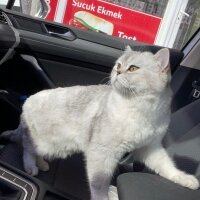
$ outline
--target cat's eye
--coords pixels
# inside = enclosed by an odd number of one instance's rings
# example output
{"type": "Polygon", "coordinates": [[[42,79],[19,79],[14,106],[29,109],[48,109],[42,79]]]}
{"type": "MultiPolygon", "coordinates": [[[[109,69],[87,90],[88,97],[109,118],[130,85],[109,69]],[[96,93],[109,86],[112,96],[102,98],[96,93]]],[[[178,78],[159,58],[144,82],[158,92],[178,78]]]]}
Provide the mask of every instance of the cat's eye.
{"type": "Polygon", "coordinates": [[[134,65],[131,65],[128,69],[128,71],[132,72],[138,70],[140,68],[134,65]]]}
{"type": "Polygon", "coordinates": [[[121,67],[121,64],[119,63],[116,64],[117,67],[116,67],[118,71],[121,67]]]}

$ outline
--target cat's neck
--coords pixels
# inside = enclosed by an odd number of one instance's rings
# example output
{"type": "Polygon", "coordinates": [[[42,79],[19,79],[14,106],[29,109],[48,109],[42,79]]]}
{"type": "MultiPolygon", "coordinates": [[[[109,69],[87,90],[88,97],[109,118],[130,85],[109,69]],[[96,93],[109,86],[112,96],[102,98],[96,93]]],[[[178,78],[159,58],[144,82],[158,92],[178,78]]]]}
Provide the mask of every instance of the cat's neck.
{"type": "Polygon", "coordinates": [[[170,87],[166,87],[161,93],[151,92],[149,92],[145,91],[138,94],[133,95],[128,97],[121,94],[114,90],[111,91],[111,93],[110,97],[112,100],[113,104],[131,107],[134,106],[134,107],[139,104],[144,105],[142,104],[148,103],[151,107],[151,104],[158,104],[161,102],[168,102],[170,105],[172,94],[170,87]]]}

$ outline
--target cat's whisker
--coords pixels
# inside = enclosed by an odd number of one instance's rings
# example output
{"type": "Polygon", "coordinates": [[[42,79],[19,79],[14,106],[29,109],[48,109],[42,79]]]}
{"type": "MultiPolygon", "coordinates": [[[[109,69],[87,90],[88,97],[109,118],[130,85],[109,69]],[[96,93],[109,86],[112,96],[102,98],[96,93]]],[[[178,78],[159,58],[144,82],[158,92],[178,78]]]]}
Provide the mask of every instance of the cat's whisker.
{"type": "Polygon", "coordinates": [[[111,85],[111,80],[110,80],[105,83],[107,85],[111,85]]]}
{"type": "Polygon", "coordinates": [[[122,86],[121,90],[123,95],[126,97],[130,97],[129,85],[127,80],[123,79],[121,79],[117,81],[122,85],[122,86]]]}
{"type": "Polygon", "coordinates": [[[136,90],[136,88],[134,87],[129,87],[129,89],[134,96],[137,97],[138,96],[136,90]]]}
{"type": "Polygon", "coordinates": [[[118,82],[120,82],[123,87],[124,85],[123,91],[122,91],[124,96],[129,97],[130,97],[130,94],[136,97],[137,97],[136,92],[135,93],[134,89],[131,88],[129,83],[127,79],[123,78],[124,79],[120,79],[120,81],[118,82]]]}
{"type": "Polygon", "coordinates": [[[134,90],[130,87],[129,88],[129,89],[131,93],[131,95],[132,93],[134,97],[138,97],[137,96],[134,90]]]}
{"type": "Polygon", "coordinates": [[[111,76],[107,76],[103,78],[100,82],[101,85],[102,83],[104,84],[110,83],[110,77],[111,76]],[[105,82],[103,81],[107,79],[109,79],[109,80],[104,83],[102,82],[105,82]]]}
{"type": "Polygon", "coordinates": [[[129,90],[130,90],[131,94],[133,94],[133,96],[137,97],[138,96],[136,92],[136,88],[132,86],[133,87],[130,86],[129,81],[125,78],[123,79],[126,84],[127,85],[129,90]]]}
{"type": "Polygon", "coordinates": [[[125,87],[127,87],[125,88],[129,87],[128,82],[124,79],[119,79],[118,81],[125,87]]]}

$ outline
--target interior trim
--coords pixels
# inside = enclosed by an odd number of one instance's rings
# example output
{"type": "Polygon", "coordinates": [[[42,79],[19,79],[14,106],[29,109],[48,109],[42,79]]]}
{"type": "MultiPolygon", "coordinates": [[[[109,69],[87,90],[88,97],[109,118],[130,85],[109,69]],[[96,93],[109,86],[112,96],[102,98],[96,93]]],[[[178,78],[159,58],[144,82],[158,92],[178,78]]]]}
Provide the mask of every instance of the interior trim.
{"type": "Polygon", "coordinates": [[[21,177],[9,171],[2,167],[0,167],[0,179],[2,179],[10,183],[23,190],[25,194],[25,195],[23,199],[24,200],[34,200],[36,199],[37,191],[37,187],[36,189],[35,185],[21,177]],[[28,186],[30,186],[32,190],[33,191],[28,190],[27,187],[28,186]],[[29,195],[31,191],[31,196],[32,197],[28,198],[28,193],[29,195]],[[16,182],[19,181],[23,184],[25,185],[22,185],[16,182]],[[12,177],[13,179],[10,178],[12,177]],[[8,177],[9,175],[9,179],[8,177]]]}
{"type": "Polygon", "coordinates": [[[14,52],[16,47],[20,44],[20,38],[18,30],[13,27],[11,22],[10,21],[8,17],[5,13],[2,12],[2,13],[6,19],[8,23],[10,28],[11,28],[14,33],[15,37],[15,41],[12,47],[10,48],[9,48],[7,52],[4,56],[0,61],[0,65],[1,65],[12,56],[14,52]]]}
{"type": "Polygon", "coordinates": [[[50,89],[51,88],[55,88],[55,85],[49,78],[42,69],[39,65],[38,62],[35,57],[28,55],[21,54],[21,57],[26,61],[31,63],[36,70],[42,77],[48,85],[50,89]]]}
{"type": "Polygon", "coordinates": [[[185,56],[189,54],[189,53],[198,41],[200,38],[200,28],[195,35],[195,36],[190,39],[186,44],[183,49],[183,52],[185,56]]]}
{"type": "Polygon", "coordinates": [[[188,54],[183,60],[180,65],[183,66],[185,66],[191,68],[200,70],[200,58],[199,54],[200,50],[200,40],[198,40],[198,42],[196,44],[191,50],[188,54]]]}

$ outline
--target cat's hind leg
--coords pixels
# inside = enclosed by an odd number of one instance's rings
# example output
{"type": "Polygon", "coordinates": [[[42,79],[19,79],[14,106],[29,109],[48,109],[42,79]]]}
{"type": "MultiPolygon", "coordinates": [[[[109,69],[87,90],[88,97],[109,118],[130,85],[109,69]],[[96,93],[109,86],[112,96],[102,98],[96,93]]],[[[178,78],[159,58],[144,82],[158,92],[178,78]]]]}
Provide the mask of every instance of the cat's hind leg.
{"type": "Polygon", "coordinates": [[[34,176],[38,175],[39,170],[36,164],[36,155],[35,153],[30,151],[26,149],[24,149],[23,154],[23,162],[25,171],[29,174],[29,175],[34,176]]]}
{"type": "Polygon", "coordinates": [[[38,175],[39,170],[37,166],[37,155],[33,145],[32,140],[30,137],[28,129],[24,125],[23,130],[23,135],[22,139],[23,149],[23,161],[24,169],[29,175],[34,176],[38,175]]]}
{"type": "Polygon", "coordinates": [[[49,169],[49,164],[44,160],[42,156],[39,156],[34,153],[36,152],[32,152],[26,149],[25,148],[23,154],[23,158],[24,168],[25,170],[29,175],[34,176],[38,175],[39,171],[39,170],[44,171],[48,171],[49,169]]]}

